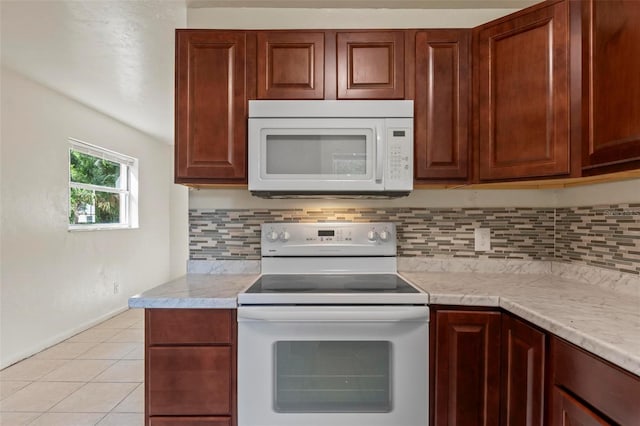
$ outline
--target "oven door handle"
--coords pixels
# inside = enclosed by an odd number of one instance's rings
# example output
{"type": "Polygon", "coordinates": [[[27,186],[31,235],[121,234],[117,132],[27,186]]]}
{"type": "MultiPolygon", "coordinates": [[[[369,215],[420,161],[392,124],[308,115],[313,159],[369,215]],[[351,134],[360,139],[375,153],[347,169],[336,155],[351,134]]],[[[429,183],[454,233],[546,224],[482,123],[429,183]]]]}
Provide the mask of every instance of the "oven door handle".
{"type": "Polygon", "coordinates": [[[279,306],[251,306],[251,307],[238,307],[237,318],[238,322],[247,321],[301,322],[417,322],[428,322],[429,316],[428,306],[411,306],[395,307],[383,306],[361,307],[331,307],[297,306],[293,307],[279,306]]]}

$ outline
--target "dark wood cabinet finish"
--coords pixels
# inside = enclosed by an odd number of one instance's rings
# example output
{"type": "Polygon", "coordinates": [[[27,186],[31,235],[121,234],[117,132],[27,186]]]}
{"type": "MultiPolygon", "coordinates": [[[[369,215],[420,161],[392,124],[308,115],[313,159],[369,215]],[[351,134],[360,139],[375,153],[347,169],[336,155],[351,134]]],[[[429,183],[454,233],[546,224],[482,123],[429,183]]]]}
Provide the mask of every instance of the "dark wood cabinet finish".
{"type": "Polygon", "coordinates": [[[215,309],[147,309],[145,313],[145,417],[147,426],[174,425],[193,425],[232,426],[236,424],[236,373],[237,365],[236,354],[237,330],[235,310],[215,309]]]}
{"type": "Polygon", "coordinates": [[[148,320],[154,326],[148,330],[148,342],[150,346],[167,344],[172,345],[179,344],[183,345],[196,344],[232,344],[235,326],[232,311],[223,309],[216,310],[196,309],[153,309],[149,309],[146,313],[148,320]]]}
{"type": "Polygon", "coordinates": [[[568,2],[559,2],[536,8],[529,12],[479,28],[477,46],[479,177],[480,181],[542,177],[568,174],[570,170],[568,59],[568,34],[569,24],[568,2]]]}
{"type": "MultiPolygon", "coordinates": [[[[640,392],[640,377],[631,374],[579,348],[553,336],[550,340],[550,362],[551,366],[550,375],[551,385],[573,395],[572,398],[579,399],[581,404],[588,407],[602,417],[622,425],[636,425],[640,420],[640,406],[638,396],[640,392]]],[[[553,425],[561,425],[572,424],[562,420],[567,398],[552,397],[550,401],[550,417],[553,425]]]]}
{"type": "Polygon", "coordinates": [[[502,358],[501,367],[502,371],[501,400],[501,426],[517,426],[524,425],[531,426],[544,426],[544,415],[546,334],[507,314],[503,314],[502,319],[501,346],[502,358]]]}
{"type": "Polygon", "coordinates": [[[433,409],[435,425],[494,425],[499,423],[500,384],[500,312],[438,310],[433,317],[436,320],[432,324],[436,346],[432,351],[433,363],[432,376],[434,381],[435,395],[433,409]]]}
{"type": "Polygon", "coordinates": [[[561,426],[596,426],[609,425],[611,424],[594,412],[557,386],[553,386],[551,393],[551,397],[555,408],[551,422],[552,425],[561,426]]]}
{"type": "Polygon", "coordinates": [[[247,94],[246,80],[247,48],[247,33],[240,31],[176,30],[176,102],[175,183],[212,182],[246,183],[246,162],[247,94]]]}
{"type": "Polygon", "coordinates": [[[230,418],[210,417],[155,417],[151,419],[149,426],[232,426],[231,420],[230,418]]]}
{"type": "Polygon", "coordinates": [[[209,415],[218,414],[227,415],[231,414],[231,387],[232,355],[230,346],[224,346],[218,347],[209,346],[205,347],[152,347],[147,351],[148,358],[147,363],[150,373],[147,393],[149,398],[149,416],[166,415],[209,415]]]}
{"type": "Polygon", "coordinates": [[[583,135],[583,166],[587,174],[597,172],[597,168],[621,166],[625,168],[640,168],[640,2],[633,0],[601,1],[585,0],[580,3],[582,10],[583,40],[582,49],[583,85],[585,96],[583,102],[584,112],[583,135]]]}
{"type": "Polygon", "coordinates": [[[258,68],[257,79],[257,93],[259,99],[324,99],[324,32],[289,31],[285,32],[271,31],[262,31],[257,34],[257,64],[258,68]]]}
{"type": "Polygon", "coordinates": [[[415,85],[414,114],[415,132],[414,138],[415,154],[415,180],[463,180],[468,178],[470,109],[470,30],[430,30],[417,32],[415,40],[415,85]]]}
{"type": "Polygon", "coordinates": [[[401,99],[405,98],[404,81],[405,60],[404,53],[404,31],[375,31],[371,32],[337,32],[336,36],[337,72],[337,99],[401,99]]]}

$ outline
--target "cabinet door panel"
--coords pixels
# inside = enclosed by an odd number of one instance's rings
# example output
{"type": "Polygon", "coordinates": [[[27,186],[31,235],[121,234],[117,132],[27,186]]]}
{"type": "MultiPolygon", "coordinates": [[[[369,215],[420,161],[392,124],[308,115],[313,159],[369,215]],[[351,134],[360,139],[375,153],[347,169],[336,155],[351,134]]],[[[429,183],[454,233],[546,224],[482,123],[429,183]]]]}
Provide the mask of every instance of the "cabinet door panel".
{"type": "Polygon", "coordinates": [[[434,369],[435,379],[435,419],[435,425],[487,425],[499,423],[500,365],[500,312],[442,311],[436,313],[436,344],[434,369]]]}
{"type": "Polygon", "coordinates": [[[598,1],[586,0],[582,2],[584,43],[583,48],[583,72],[586,77],[583,83],[592,98],[584,100],[588,113],[586,129],[589,133],[584,135],[583,160],[585,168],[612,165],[629,161],[640,161],[640,61],[640,3],[635,0],[598,1]]]}
{"type": "Polygon", "coordinates": [[[246,132],[247,108],[245,80],[246,36],[243,32],[234,32],[178,30],[176,46],[176,118],[175,179],[177,183],[204,180],[217,182],[246,182],[246,132]]]}
{"type": "Polygon", "coordinates": [[[545,354],[545,334],[526,324],[508,315],[502,315],[502,360],[501,365],[502,375],[502,408],[501,425],[506,426],[514,426],[523,425],[532,426],[544,424],[545,354]]]}
{"type": "Polygon", "coordinates": [[[595,413],[558,387],[554,386],[552,390],[552,398],[554,402],[554,410],[551,414],[551,426],[603,426],[612,425],[600,417],[595,413]]]}
{"type": "Polygon", "coordinates": [[[195,347],[152,347],[148,349],[146,362],[148,370],[148,383],[146,387],[148,410],[148,416],[195,415],[232,415],[232,372],[234,368],[231,346],[207,347],[195,347]]]}
{"type": "Polygon", "coordinates": [[[470,67],[469,44],[469,30],[433,30],[417,32],[416,38],[415,127],[415,176],[417,180],[442,179],[466,179],[468,174],[470,67]]]}
{"type": "Polygon", "coordinates": [[[569,173],[569,125],[568,68],[568,4],[564,2],[546,7],[508,21],[484,28],[479,33],[479,176],[481,180],[504,179],[550,176],[569,173]]]}
{"type": "Polygon", "coordinates": [[[149,426],[230,426],[232,425],[230,417],[150,417],[149,426]]]}
{"type": "Polygon", "coordinates": [[[294,31],[290,32],[258,32],[258,99],[323,99],[324,95],[324,32],[299,32],[294,31]]]}
{"type": "Polygon", "coordinates": [[[338,99],[356,99],[361,98],[404,99],[404,31],[381,31],[379,32],[337,32],[337,65],[338,99]]]}

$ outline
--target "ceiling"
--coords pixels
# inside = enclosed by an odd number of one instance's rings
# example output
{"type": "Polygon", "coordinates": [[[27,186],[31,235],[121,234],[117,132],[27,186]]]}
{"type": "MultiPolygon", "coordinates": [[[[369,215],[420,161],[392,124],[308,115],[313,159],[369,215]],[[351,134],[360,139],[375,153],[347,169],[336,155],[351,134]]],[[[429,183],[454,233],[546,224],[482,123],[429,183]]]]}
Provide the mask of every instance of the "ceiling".
{"type": "Polygon", "coordinates": [[[186,7],[184,1],[158,0],[121,1],[117,0],[49,1],[13,1],[1,0],[1,48],[2,64],[37,82],[167,143],[173,143],[173,106],[174,28],[186,26],[186,7]]]}
{"type": "Polygon", "coordinates": [[[474,9],[497,8],[523,8],[538,0],[278,0],[67,0],[24,1],[0,0],[1,57],[2,64],[45,86],[137,129],[165,143],[173,143],[174,43],[174,29],[187,27],[187,8],[222,7],[293,7],[316,8],[470,8],[474,9]]]}

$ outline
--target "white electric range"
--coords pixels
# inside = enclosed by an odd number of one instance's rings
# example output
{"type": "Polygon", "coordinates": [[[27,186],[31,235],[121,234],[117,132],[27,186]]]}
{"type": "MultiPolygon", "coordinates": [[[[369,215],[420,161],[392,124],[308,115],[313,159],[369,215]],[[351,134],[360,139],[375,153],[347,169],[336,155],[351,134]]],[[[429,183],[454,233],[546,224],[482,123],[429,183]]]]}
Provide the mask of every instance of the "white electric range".
{"type": "Polygon", "coordinates": [[[389,426],[414,426],[428,423],[428,297],[396,274],[396,229],[393,223],[280,223],[262,225],[262,276],[238,298],[238,426],[389,426]]]}

